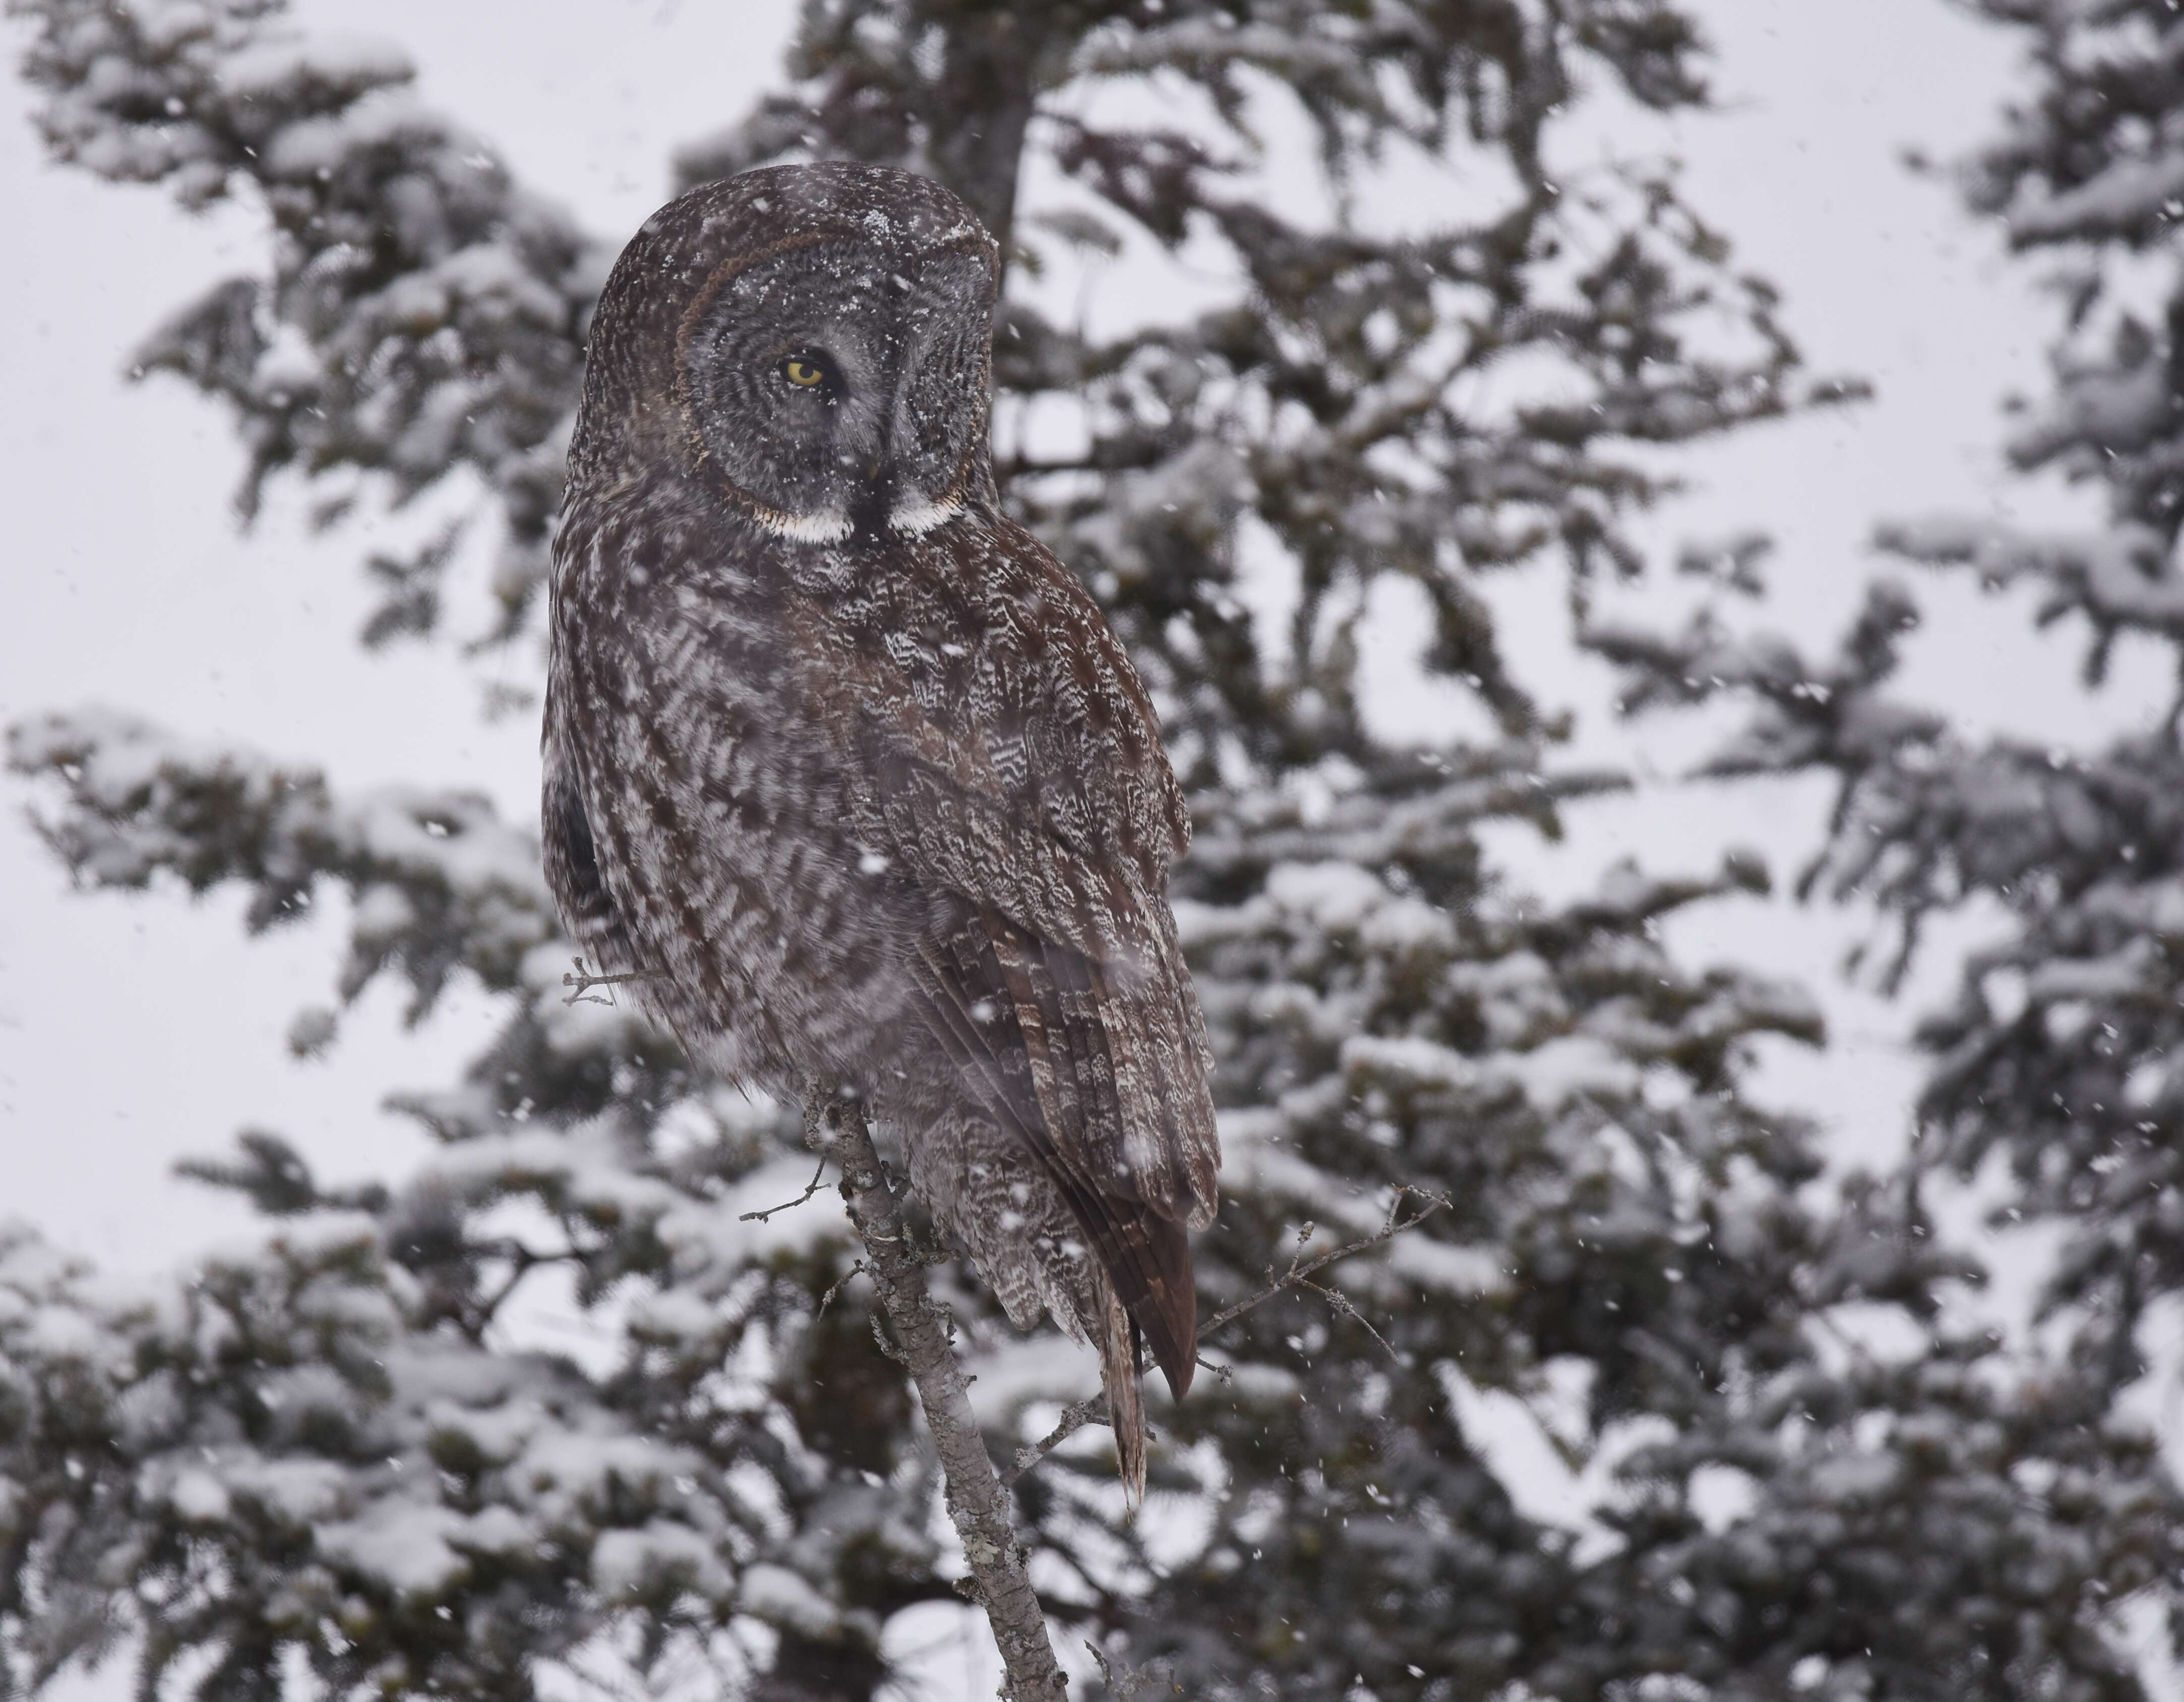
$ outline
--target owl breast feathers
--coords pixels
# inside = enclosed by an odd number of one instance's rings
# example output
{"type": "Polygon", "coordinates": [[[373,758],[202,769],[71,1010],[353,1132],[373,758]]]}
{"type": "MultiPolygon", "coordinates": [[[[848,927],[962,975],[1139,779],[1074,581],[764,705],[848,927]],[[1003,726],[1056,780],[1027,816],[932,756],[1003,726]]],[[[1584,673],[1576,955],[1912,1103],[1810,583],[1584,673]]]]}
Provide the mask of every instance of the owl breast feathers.
{"type": "Polygon", "coordinates": [[[828,165],[763,170],[692,192],[657,213],[621,254],[597,309],[555,560],[543,800],[547,872],[568,925],[588,951],[620,972],[697,1060],[786,1095],[827,1078],[849,1083],[904,1142],[912,1187],[1022,1325],[1044,1309],[1099,1352],[1125,1482],[1143,1492],[1140,1338],[1180,1397],[1195,1364],[1195,1308],[1186,1232],[1212,1219],[1218,1163],[1204,1025],[1164,892],[1189,825],[1148,697],[1084,589],[996,503],[987,444],[994,246],[965,206],[928,180],[872,167],[828,165]]]}

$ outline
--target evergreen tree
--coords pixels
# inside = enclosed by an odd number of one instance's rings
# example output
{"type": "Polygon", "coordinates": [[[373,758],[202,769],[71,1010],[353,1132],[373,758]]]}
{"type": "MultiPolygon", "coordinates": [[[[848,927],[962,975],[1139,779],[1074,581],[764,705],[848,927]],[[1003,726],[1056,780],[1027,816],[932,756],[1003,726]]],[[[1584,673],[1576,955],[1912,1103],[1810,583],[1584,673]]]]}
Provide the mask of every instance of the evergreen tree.
{"type": "MultiPolygon", "coordinates": [[[[2005,918],[1997,938],[1965,956],[1953,999],[1916,1030],[1932,1061],[1917,1104],[1914,1147],[1895,1186],[1910,1198],[1942,1181],[1981,1182],[1997,1235],[2043,1224],[2057,1233],[2036,1281],[2039,1347],[2017,1344],[2018,1379],[1996,1421],[2075,1426],[2078,1521],[2087,1543],[2143,1545],[2126,1570],[2170,1681],[2184,1666],[2184,1527],[2176,1523],[2177,1455],[2156,1450],[2145,1420],[2174,1398],[2180,1364],[2151,1358],[2150,1322],[2184,1296],[2184,696],[2110,711],[2119,736],[2083,749],[2023,734],[1979,738],[1894,688],[1903,643],[1921,620],[1914,589],[1894,578],[1880,580],[1834,656],[1810,657],[1784,640],[1742,635],[1713,611],[1675,636],[1599,628],[1592,643],[1630,669],[1629,707],[1695,701],[1726,689],[1753,699],[1757,712],[1708,765],[1715,774],[1826,772],[1836,786],[1827,839],[1802,876],[1801,890],[1872,907],[1878,935],[1861,953],[1892,991],[1939,918],[1974,909],[2005,918]]],[[[2007,440],[2009,462],[2025,476],[2056,472],[2105,503],[2103,522],[2054,533],[1970,515],[1899,516],[1876,527],[1876,547],[1911,564],[1973,575],[1987,590],[2035,586],[2038,624],[2064,623],[2082,638],[2084,688],[2102,689],[2120,643],[2161,656],[2164,672],[2184,680],[2184,580],[2176,553],[2184,520],[2184,25],[2170,0],[1976,0],[1975,9],[2025,40],[2029,88],[2005,109],[1999,134],[1960,163],[1956,181],[1970,212],[1999,220],[2013,251],[2045,260],[2061,310],[2050,393],[2023,411],[2007,440]]],[[[2036,1257],[2020,1236],[2010,1256],[2036,1257]]]]}
{"type": "MultiPolygon", "coordinates": [[[[688,181],[784,157],[847,154],[941,176],[1005,238],[1015,278],[995,346],[1006,498],[1101,597],[1157,697],[1199,825],[1177,896],[1221,1061],[1225,1205],[1199,1258],[1209,1314],[1294,1281],[1208,1335],[1218,1376],[1162,1420],[1147,1515],[1128,1522],[1096,1431],[1078,1433],[1017,1480],[1017,1513],[1057,1637],[1201,1697],[2136,1697],[2112,1606],[2174,1561],[2175,1496],[2075,1377],[2025,1387],[2000,1346],[1945,1330],[1908,1361],[1840,1345],[1839,1308],[1882,1303],[1928,1325],[1962,1260],[1936,1247],[1910,1184],[1854,1186],[1839,1217],[1815,1210],[1811,1130],[1742,1093],[1747,1037],[1819,1033],[1798,991],[1669,955],[1663,918],[1765,878],[1741,861],[1696,879],[1618,868],[1581,902],[1543,907],[1485,861],[1482,823],[1534,823],[1622,781],[1557,762],[1563,725],[1504,661],[1479,583],[1495,572],[1638,572],[1627,519],[1663,493],[1664,449],[1836,393],[1804,384],[1772,303],[1659,170],[1570,169],[1557,146],[1573,104],[1642,116],[1704,100],[1690,19],[1658,1],[812,0],[780,96],[678,162],[688,181]],[[1481,733],[1406,748],[1376,735],[1360,700],[1357,630],[1385,581],[1428,611],[1424,666],[1482,706],[1481,733]],[[1534,1404],[1571,1457],[1619,1459],[1615,1490],[1586,1540],[1530,1516],[1479,1434],[1487,1393],[1534,1404]],[[1109,333],[1063,324],[1054,282],[1105,254],[1231,282],[1217,303],[1109,333]],[[1271,181],[1263,143],[1294,131],[1316,149],[1312,182],[1271,181]],[[1386,210],[1432,170],[1429,216],[1386,210]]],[[[272,1134],[190,1174],[246,1192],[270,1220],[264,1244],[125,1294],[16,1230],[0,1252],[0,1682],[16,1691],[139,1638],[146,1689],[528,1697],[546,1675],[785,1699],[874,1695],[889,1617],[955,1594],[933,1471],[831,1202],[790,1203],[810,1178],[789,1113],[703,1080],[625,1010],[569,995],[532,834],[437,778],[368,795],[243,752],[213,753],[114,711],[65,711],[13,730],[57,854],[89,886],[243,884],[255,928],[345,897],[350,940],[339,996],[397,976],[422,1017],[457,974],[502,1001],[504,1026],[459,1084],[404,1099],[441,1144],[419,1175],[332,1191],[272,1134]],[[617,1335],[620,1364],[598,1374],[510,1340],[501,1309],[550,1264],[617,1335]]],[[[499,645],[530,650],[587,311],[611,247],[514,181],[485,145],[415,102],[398,53],[313,42],[270,0],[16,0],[54,155],[106,179],[162,182],[187,204],[254,197],[271,215],[265,264],[181,310],[141,358],[228,404],[250,455],[247,500],[283,475],[336,527],[354,507],[474,482],[498,547],[499,645]]],[[[1091,1384],[1089,1357],[1012,1333],[966,1275],[940,1268],[997,1457],[1010,1461],[1091,1384]]],[[[387,594],[365,641],[436,637],[443,578],[469,556],[447,537],[367,566],[387,594]]],[[[1858,655],[1885,667],[1886,611],[1858,655]]]]}

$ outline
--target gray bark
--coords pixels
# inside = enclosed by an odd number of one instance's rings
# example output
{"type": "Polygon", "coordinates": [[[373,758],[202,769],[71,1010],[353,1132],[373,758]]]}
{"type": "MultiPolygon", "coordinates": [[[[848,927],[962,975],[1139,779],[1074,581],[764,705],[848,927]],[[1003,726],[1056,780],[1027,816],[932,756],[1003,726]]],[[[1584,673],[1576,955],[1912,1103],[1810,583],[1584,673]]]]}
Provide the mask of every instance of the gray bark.
{"type": "Polygon", "coordinates": [[[861,1105],[827,1081],[807,1087],[804,1118],[805,1141],[816,1152],[832,1157],[842,1172],[841,1192],[864,1247],[866,1269],[897,1345],[889,1351],[904,1362],[917,1392],[944,1474],[947,1507],[972,1573],[967,1593],[987,1614],[1006,1674],[1001,1694],[1006,1702],[1065,1702],[1067,1688],[1011,1518],[1010,1498],[987,1449],[967,1395],[967,1384],[951,1348],[951,1325],[928,1292],[922,1265],[906,1234],[901,1205],[886,1180],[861,1105]]]}

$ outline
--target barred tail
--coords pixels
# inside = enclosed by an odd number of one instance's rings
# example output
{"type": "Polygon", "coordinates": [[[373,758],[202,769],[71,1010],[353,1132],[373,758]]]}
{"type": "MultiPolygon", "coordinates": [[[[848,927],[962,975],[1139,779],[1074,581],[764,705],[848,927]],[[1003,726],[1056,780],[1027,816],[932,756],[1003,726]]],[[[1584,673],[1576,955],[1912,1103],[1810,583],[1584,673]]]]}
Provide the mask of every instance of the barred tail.
{"type": "Polygon", "coordinates": [[[1142,1403],[1137,1336],[1128,1313],[1103,1275],[1098,1281],[1099,1297],[1104,1306],[1104,1318],[1095,1325],[1101,1374],[1127,1502],[1134,1508],[1143,1503],[1145,1482],[1145,1428],[1142,1403]]]}

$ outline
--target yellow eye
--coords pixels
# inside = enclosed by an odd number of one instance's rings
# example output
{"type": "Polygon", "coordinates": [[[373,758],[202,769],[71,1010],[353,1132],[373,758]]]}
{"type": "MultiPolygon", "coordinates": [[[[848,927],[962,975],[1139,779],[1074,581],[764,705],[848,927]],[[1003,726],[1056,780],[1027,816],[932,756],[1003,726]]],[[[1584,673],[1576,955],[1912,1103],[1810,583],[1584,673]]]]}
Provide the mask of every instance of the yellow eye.
{"type": "Polygon", "coordinates": [[[783,361],[781,370],[783,377],[792,386],[807,389],[819,387],[826,382],[827,376],[826,369],[815,360],[800,355],[789,357],[783,361]]]}

